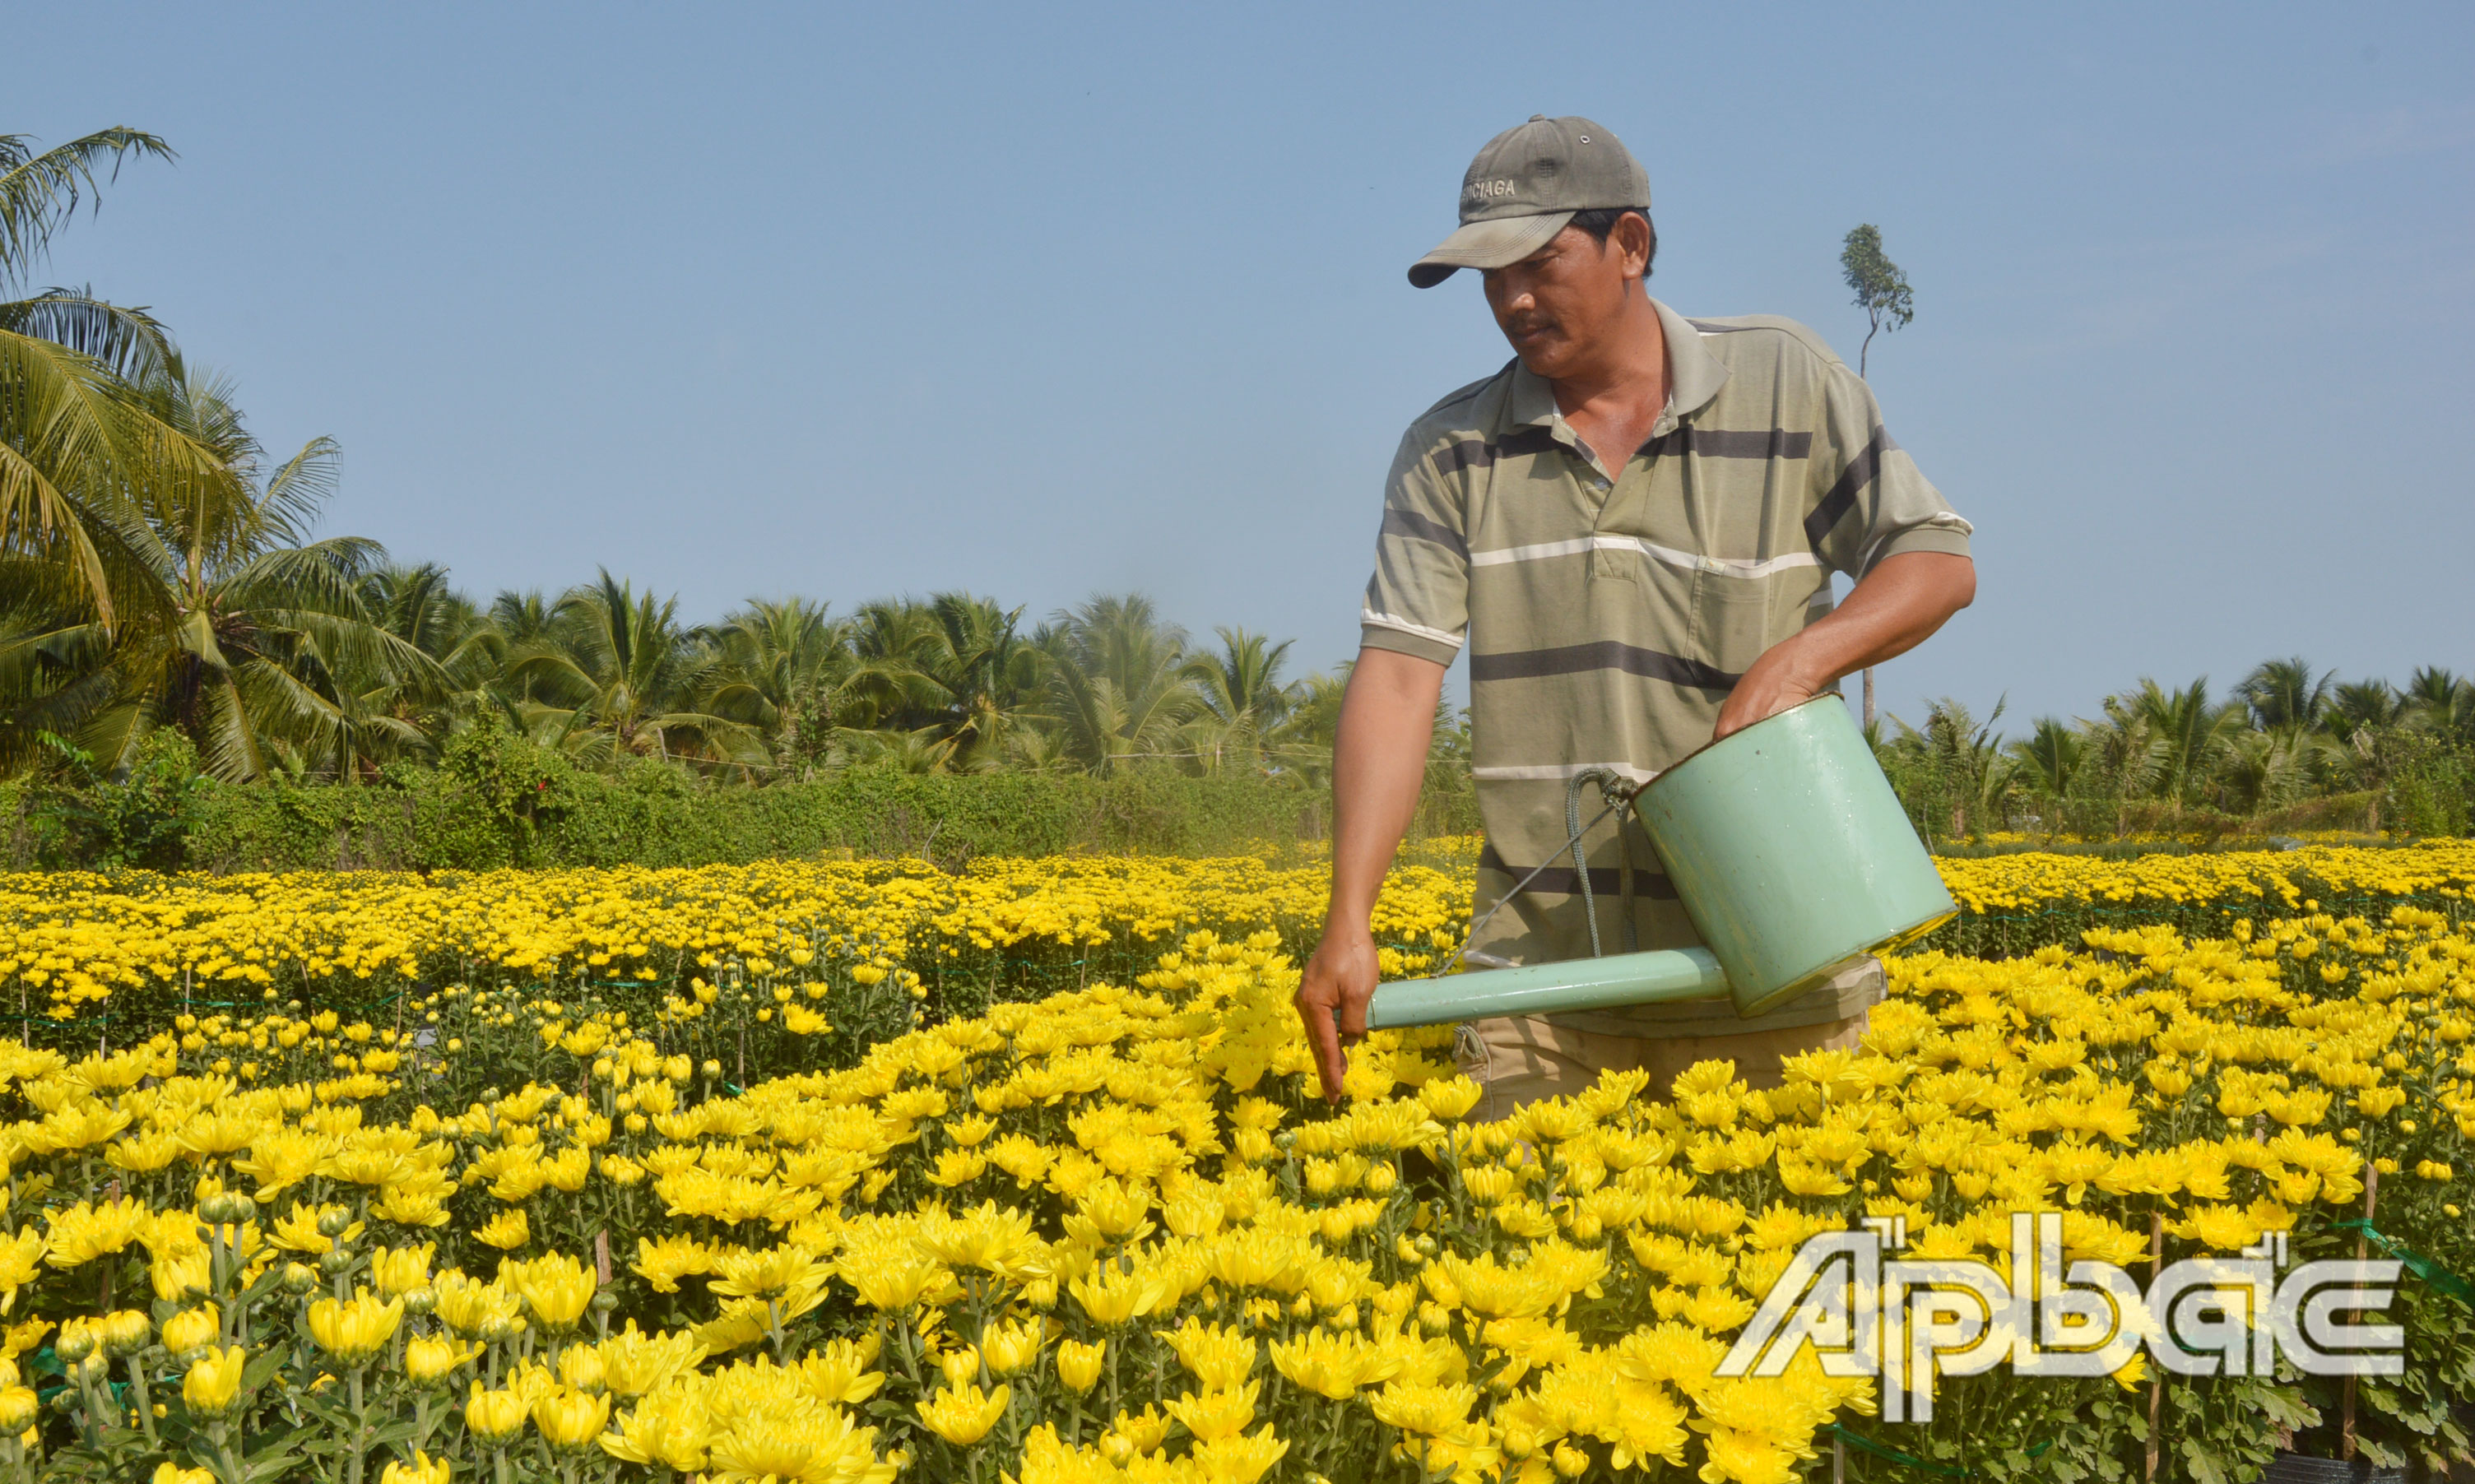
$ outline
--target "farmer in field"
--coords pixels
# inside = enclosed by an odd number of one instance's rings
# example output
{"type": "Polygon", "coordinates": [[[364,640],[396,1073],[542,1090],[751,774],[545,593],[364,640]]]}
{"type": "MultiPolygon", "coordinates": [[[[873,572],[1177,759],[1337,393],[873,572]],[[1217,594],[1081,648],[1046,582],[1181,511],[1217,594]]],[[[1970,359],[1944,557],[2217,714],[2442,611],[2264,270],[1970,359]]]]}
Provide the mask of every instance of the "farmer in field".
{"type": "MultiPolygon", "coordinates": [[[[1342,706],[1335,763],[1335,875],[1324,933],[1296,995],[1328,1097],[1336,1097],[1379,974],[1369,912],[1416,803],[1445,669],[1468,645],[1476,792],[1485,832],[1474,911],[1484,915],[1532,868],[1564,855],[1487,922],[1467,956],[1476,967],[1583,959],[1593,950],[1564,821],[1568,781],[1599,768],[1637,786],[1703,744],[1818,694],[1923,641],[1974,596],[1970,529],[1883,429],[1870,389],[1808,328],[1773,316],[1688,320],[1646,292],[1656,246],[1646,173],[1614,135],[1588,119],[1535,117],[1489,141],[1463,178],[1458,229],[1409,271],[1421,289],[1473,268],[1514,360],[1437,402],[1409,427],[1392,462],[1360,647],[1342,706]],[[1854,584],[1834,605],[1833,573],[1854,584]]],[[[1456,1059],[1486,1091],[1476,1116],[1499,1119],[1529,1101],[1582,1091],[1605,1069],[1647,1069],[1656,1095],[1694,1061],[1729,1058],[1752,1086],[1777,1086],[1784,1055],[1853,1045],[1884,990],[1881,966],[1871,959],[1767,1014],[1739,1019],[1724,1000],[1475,1022],[1458,1028],[1456,1059]]],[[[1605,951],[1689,946],[1699,940],[1629,811],[1592,830],[1583,845],[1605,951]],[[1619,876],[1630,831],[1630,891],[1619,876]]]]}

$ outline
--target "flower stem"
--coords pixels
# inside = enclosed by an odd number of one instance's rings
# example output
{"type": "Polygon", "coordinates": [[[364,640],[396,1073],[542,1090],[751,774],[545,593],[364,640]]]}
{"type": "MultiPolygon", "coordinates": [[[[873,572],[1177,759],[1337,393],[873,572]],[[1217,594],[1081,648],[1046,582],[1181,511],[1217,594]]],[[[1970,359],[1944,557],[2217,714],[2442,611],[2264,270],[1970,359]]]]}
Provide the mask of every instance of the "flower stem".
{"type": "Polygon", "coordinates": [[[347,1484],[362,1484],[365,1467],[364,1448],[368,1428],[363,1384],[362,1366],[355,1364],[349,1368],[348,1395],[355,1421],[354,1430],[350,1439],[347,1465],[347,1484]]]}
{"type": "Polygon", "coordinates": [[[137,1408],[143,1432],[150,1444],[160,1444],[156,1426],[150,1393],[144,1373],[144,1367],[137,1356],[132,1354],[127,1362],[137,1402],[137,1408]]]}

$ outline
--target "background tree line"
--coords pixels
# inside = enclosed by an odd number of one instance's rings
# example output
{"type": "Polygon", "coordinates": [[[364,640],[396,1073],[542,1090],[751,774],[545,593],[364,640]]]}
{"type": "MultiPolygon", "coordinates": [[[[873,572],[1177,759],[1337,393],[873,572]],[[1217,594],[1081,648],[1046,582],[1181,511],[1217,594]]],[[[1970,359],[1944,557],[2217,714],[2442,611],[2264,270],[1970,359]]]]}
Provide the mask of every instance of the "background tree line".
{"type": "MultiPolygon", "coordinates": [[[[1262,809],[1194,806],[1221,823],[1200,831],[1162,825],[1157,789],[1132,813],[1091,794],[1092,839],[1229,844],[1229,829],[1317,834],[1343,674],[1287,674],[1288,643],[1227,627],[1199,646],[1139,596],[1099,596],[1027,626],[1023,610],[963,592],[869,601],[844,614],[803,597],[752,601],[708,625],[683,620],[674,602],[606,572],[561,593],[502,592],[484,604],[455,590],[444,567],[396,565],[374,541],[312,535],[336,480],[337,448],[323,437],[281,457],[252,436],[230,381],[190,363],[153,315],[80,289],[31,286],[52,238],[125,160],[171,156],[155,135],[114,128],[38,154],[23,136],[0,136],[0,785],[9,791],[11,859],[186,862],[201,810],[222,811],[201,864],[446,860],[374,819],[448,818],[489,792],[491,859],[579,859],[664,850],[647,830],[721,839],[642,803],[702,790],[823,788],[845,776],[1239,779],[1274,794],[1262,809]],[[306,798],[375,785],[406,806],[391,813],[306,798]],[[259,817],[320,822],[306,845],[259,817]],[[529,779],[529,801],[500,787],[512,772],[529,779]],[[535,827],[564,807],[565,836],[535,827]],[[424,816],[418,798],[453,796],[424,816]]],[[[2379,680],[2341,684],[2294,659],[2261,666],[2226,699],[2144,681],[2087,720],[2039,719],[2028,737],[2009,741],[1948,699],[1876,743],[1923,832],[1943,841],[2013,831],[2052,838],[2325,828],[2463,834],[2467,825],[2475,689],[2442,669],[2418,669],[2402,692],[2379,680]]],[[[1466,716],[1439,711],[1425,826],[1471,827],[1466,716]]],[[[846,799],[878,794],[845,788],[755,832],[780,849],[852,843],[846,799]]]]}
{"type": "Polygon", "coordinates": [[[2467,834],[2475,777],[2475,683],[2436,666],[2415,669],[2403,690],[2378,678],[2342,683],[2298,657],[2264,662],[2220,698],[2212,698],[2205,677],[2175,690],[2144,677],[2136,688],[2106,698],[2095,718],[2039,718],[2024,737],[2007,739],[1996,729],[2002,706],[1981,725],[1962,703],[1947,697],[1930,707],[1921,727],[1897,719],[1875,748],[1923,832],[1942,840],[1978,839],[1995,833],[2095,840],[2159,834],[2205,840],[2225,835],[2333,830],[2428,836],[2467,834]]]}
{"type": "Polygon", "coordinates": [[[310,534],[336,479],[337,448],[323,437],[281,458],[252,436],[229,381],[191,364],[154,316],[80,289],[30,287],[53,237],[126,161],[172,157],[160,138],[113,128],[38,154],[24,136],[0,136],[0,778],[63,763],[125,776],[152,736],[177,731],[212,779],[362,783],[391,765],[434,765],[451,737],[487,721],[592,768],[644,759],[735,782],[792,782],[848,766],[881,763],[912,772],[1077,769],[1107,774],[1140,764],[1311,779],[1328,752],[1341,678],[1285,674],[1288,644],[1230,628],[1200,648],[1139,596],[1100,596],[1027,627],[1022,611],[965,593],[872,601],[843,615],[804,598],[753,601],[711,625],[683,622],[674,602],[606,573],[560,594],[503,592],[484,606],[453,589],[443,567],[393,565],[373,541],[310,534]]]}

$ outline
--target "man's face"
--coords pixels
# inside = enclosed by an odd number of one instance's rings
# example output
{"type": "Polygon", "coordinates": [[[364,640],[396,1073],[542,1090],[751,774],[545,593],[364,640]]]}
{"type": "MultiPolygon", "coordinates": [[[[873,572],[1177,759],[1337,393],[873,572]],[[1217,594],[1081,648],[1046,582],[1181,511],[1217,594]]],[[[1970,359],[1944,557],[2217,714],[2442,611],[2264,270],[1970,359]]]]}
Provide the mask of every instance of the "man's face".
{"type": "Polygon", "coordinates": [[[1569,225],[1536,254],[1507,267],[1483,272],[1483,292],[1497,322],[1524,365],[1533,374],[1553,380],[1574,373],[1591,360],[1624,313],[1626,298],[1641,267],[1625,242],[1639,231],[1637,219],[1626,216],[1605,243],[1569,225]]]}

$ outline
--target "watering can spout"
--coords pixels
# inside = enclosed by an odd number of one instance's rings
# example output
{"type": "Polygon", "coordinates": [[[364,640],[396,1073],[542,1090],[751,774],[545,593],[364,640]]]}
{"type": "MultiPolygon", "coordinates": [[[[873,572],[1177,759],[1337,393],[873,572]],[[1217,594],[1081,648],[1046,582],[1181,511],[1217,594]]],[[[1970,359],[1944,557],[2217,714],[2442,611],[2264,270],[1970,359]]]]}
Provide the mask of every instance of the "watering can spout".
{"type": "Polygon", "coordinates": [[[1367,1009],[1369,1029],[1400,1028],[1502,1016],[1568,1012],[1653,1003],[1703,999],[1726,994],[1729,986],[1717,959],[1704,947],[1626,954],[1588,960],[1510,967],[1379,986],[1367,1009]]]}
{"type": "Polygon", "coordinates": [[[1842,699],[1827,693],[1714,742],[1661,773],[1636,794],[1632,804],[1703,946],[1496,969],[1379,986],[1367,1009],[1369,1028],[1407,1027],[1506,1015],[1550,1014],[1725,996],[1739,1017],[1758,1016],[1795,998],[1860,957],[1902,945],[1956,914],[1957,907],[1842,699]]]}

